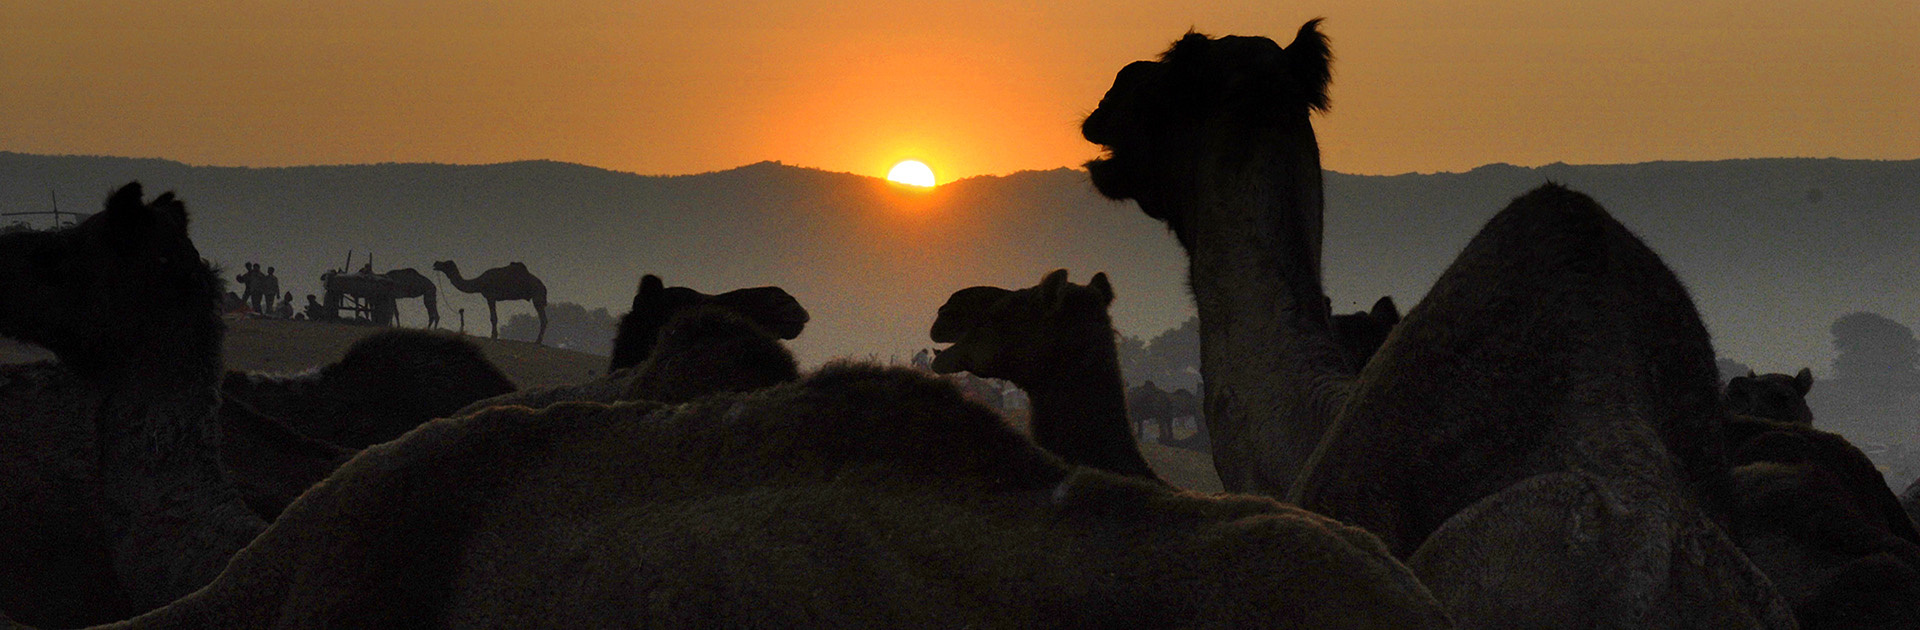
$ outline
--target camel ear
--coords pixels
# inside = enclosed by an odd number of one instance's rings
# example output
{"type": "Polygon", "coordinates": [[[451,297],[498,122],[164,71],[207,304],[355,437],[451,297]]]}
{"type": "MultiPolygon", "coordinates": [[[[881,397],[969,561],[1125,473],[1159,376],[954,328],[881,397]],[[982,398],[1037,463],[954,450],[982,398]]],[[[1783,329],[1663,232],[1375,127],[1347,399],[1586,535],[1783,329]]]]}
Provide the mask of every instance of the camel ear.
{"type": "Polygon", "coordinates": [[[1387,326],[1394,326],[1400,321],[1401,315],[1395,303],[1390,296],[1383,296],[1373,305],[1370,316],[1378,322],[1387,326]]]}
{"type": "Polygon", "coordinates": [[[137,180],[123,186],[108,197],[103,214],[107,242],[117,250],[123,252],[131,250],[141,241],[147,238],[157,222],[153,210],[142,201],[143,189],[137,180]]]}
{"type": "Polygon", "coordinates": [[[1751,368],[1745,378],[1755,378],[1758,376],[1751,368]]]}
{"type": "Polygon", "coordinates": [[[174,192],[168,191],[154,200],[150,205],[154,209],[159,213],[183,228],[188,224],[188,215],[183,202],[177,199],[174,192]]]}
{"type": "Polygon", "coordinates": [[[1088,286],[1096,290],[1101,297],[1103,307],[1110,306],[1114,298],[1114,291],[1105,273],[1099,271],[1090,281],[1088,286]]]}
{"type": "Polygon", "coordinates": [[[1288,59],[1290,73],[1301,89],[1301,95],[1310,109],[1323,112],[1328,111],[1330,104],[1327,89],[1330,82],[1332,55],[1328,38],[1317,30],[1323,18],[1315,18],[1305,23],[1299,30],[1294,41],[1285,47],[1285,52],[1288,59]]]}
{"type": "Polygon", "coordinates": [[[1065,298],[1065,288],[1068,283],[1069,273],[1067,269],[1058,269],[1046,275],[1037,287],[1039,297],[1049,310],[1058,308],[1065,298]]]}
{"type": "Polygon", "coordinates": [[[1172,61],[1184,58],[1190,58],[1204,54],[1205,49],[1212,43],[1213,39],[1205,34],[1199,33],[1190,29],[1187,33],[1170,48],[1162,57],[1161,61],[1172,61]]]}
{"type": "Polygon", "coordinates": [[[1804,367],[1794,376],[1794,385],[1799,394],[1803,396],[1808,394],[1813,383],[1813,377],[1809,368],[1804,367]]]}
{"type": "Polygon", "coordinates": [[[641,281],[633,301],[636,306],[657,300],[664,291],[663,281],[657,276],[652,274],[645,274],[641,281]]]}

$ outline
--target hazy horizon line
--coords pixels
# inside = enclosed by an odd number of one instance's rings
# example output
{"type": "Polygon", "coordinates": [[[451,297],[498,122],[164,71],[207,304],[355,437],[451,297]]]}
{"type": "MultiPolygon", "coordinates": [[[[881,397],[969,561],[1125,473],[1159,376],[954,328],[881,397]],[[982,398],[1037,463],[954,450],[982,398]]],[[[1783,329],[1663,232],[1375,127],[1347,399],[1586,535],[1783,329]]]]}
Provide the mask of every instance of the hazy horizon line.
{"type": "MultiPolygon", "coordinates": [[[[0,153],[36,157],[140,160],[169,162],[192,168],[277,169],[391,166],[426,166],[479,167],[547,163],[590,168],[607,172],[651,178],[689,177],[725,173],[766,164],[831,174],[850,175],[884,181],[885,175],[872,175],[797,164],[771,158],[725,168],[685,173],[643,173],[587,163],[548,158],[533,158],[494,162],[385,161],[374,162],[266,165],[200,164],[167,157],[72,153],[38,153],[0,149],[0,153]]],[[[1487,162],[1462,170],[1410,171],[1395,173],[1365,173],[1323,169],[1341,175],[1367,177],[1385,177],[1463,174],[1490,167],[1509,167],[1535,169],[1554,166],[1597,167],[1671,163],[1702,163],[1777,160],[1821,160],[1888,163],[1920,161],[1920,157],[1899,159],[1879,158],[1853,158],[1833,156],[1758,156],[1750,157],[1707,159],[1654,159],[1635,162],[1573,163],[1557,161],[1529,165],[1500,161],[1487,162]]],[[[936,187],[981,178],[1004,178],[1026,173],[1042,173],[1063,170],[1085,172],[1084,166],[1076,164],[1043,169],[1029,168],[1003,172],[976,174],[939,182],[936,187]]]]}

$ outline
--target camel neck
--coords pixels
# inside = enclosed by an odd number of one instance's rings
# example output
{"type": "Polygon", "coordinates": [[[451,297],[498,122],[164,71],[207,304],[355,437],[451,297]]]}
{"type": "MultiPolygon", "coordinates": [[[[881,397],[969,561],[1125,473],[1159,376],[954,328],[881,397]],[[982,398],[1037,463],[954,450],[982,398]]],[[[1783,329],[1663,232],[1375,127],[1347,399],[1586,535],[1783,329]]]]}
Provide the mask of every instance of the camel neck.
{"type": "Polygon", "coordinates": [[[219,457],[217,411],[221,370],[216,333],[213,348],[187,358],[135,360],[101,377],[106,393],[96,419],[102,513],[112,537],[113,567],[136,604],[154,608],[200,588],[217,576],[229,558],[264,528],[225,476],[219,457]]]}
{"type": "Polygon", "coordinates": [[[1226,489],[1284,497],[1350,392],[1353,374],[1339,346],[1333,341],[1320,276],[1320,254],[1323,206],[1319,160],[1309,132],[1305,148],[1272,138],[1248,140],[1203,171],[1195,193],[1193,231],[1188,240],[1191,285],[1200,315],[1203,377],[1206,381],[1205,413],[1214,443],[1216,464],[1226,489]]]}
{"type": "MultiPolygon", "coordinates": [[[[1095,467],[1119,474],[1159,481],[1142,455],[1128,424],[1124,387],[1115,357],[1110,349],[1104,356],[1098,356],[1081,366],[1058,373],[1045,384],[1022,385],[1029,395],[1032,407],[1031,426],[1035,442],[1071,464],[1095,467]]],[[[1104,346],[1112,348],[1109,338],[1104,346]]]]}
{"type": "Polygon", "coordinates": [[[448,278],[450,284],[458,290],[467,293],[474,293],[479,291],[478,287],[474,287],[469,279],[463,277],[459,268],[455,265],[449,265],[443,271],[448,278]]]}

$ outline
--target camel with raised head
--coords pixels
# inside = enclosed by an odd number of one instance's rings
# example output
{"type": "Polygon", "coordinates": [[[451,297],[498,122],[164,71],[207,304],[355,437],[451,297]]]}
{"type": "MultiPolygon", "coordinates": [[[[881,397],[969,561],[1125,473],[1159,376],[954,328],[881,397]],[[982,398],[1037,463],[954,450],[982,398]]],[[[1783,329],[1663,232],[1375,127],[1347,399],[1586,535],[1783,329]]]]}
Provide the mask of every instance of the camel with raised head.
{"type": "Polygon", "coordinates": [[[1794,619],[1779,594],[1715,523],[1713,483],[1727,472],[1719,431],[1723,418],[1710,343],[1687,294],[1657,257],[1589,198],[1553,184],[1522,196],[1487,224],[1419,304],[1410,310],[1359,375],[1332,333],[1321,277],[1322,192],[1319,153],[1309,116],[1328,107],[1331,51],[1315,19],[1285,48],[1266,38],[1186,35],[1158,59],[1126,66],[1081,130],[1109,153],[1087,164],[1094,187],[1110,198],[1135,200],[1146,214],[1166,223],[1190,257],[1190,286],[1200,311],[1203,377],[1216,464],[1228,489],[1292,497],[1305,507],[1366,528],[1384,539],[1465,627],[1565,626],[1793,627],[1794,619]]]}
{"type": "Polygon", "coordinates": [[[448,260],[434,262],[431,269],[444,273],[455,288],[466,293],[479,293],[485,300],[489,308],[490,324],[490,338],[498,339],[497,302],[528,300],[536,310],[540,327],[536,339],[536,344],[542,344],[547,323],[547,289],[543,282],[529,272],[524,263],[512,262],[504,266],[489,269],[472,279],[464,278],[455,262],[448,260]]]}
{"type": "Polygon", "coordinates": [[[0,574],[0,609],[26,622],[62,625],[97,623],[162,605],[206,585],[264,526],[229,480],[221,456],[218,417],[223,327],[220,318],[221,282],[188,239],[186,207],[169,192],[145,203],[141,186],[132,182],[110,195],[104,211],[64,231],[0,235],[0,334],[51,349],[58,361],[0,369],[0,496],[0,574]]]}
{"type": "Polygon", "coordinates": [[[1050,272],[1034,287],[1012,291],[996,287],[973,287],[956,292],[940,309],[929,333],[933,342],[951,344],[935,357],[930,368],[940,375],[964,371],[981,377],[1005,379],[1028,393],[1032,405],[1030,429],[1036,443],[1071,464],[1093,467],[1124,475],[1161,482],[1142,455],[1128,423],[1126,393],[1119,367],[1113,326],[1107,310],[1115,294],[1104,273],[1096,274],[1086,286],[1069,283],[1066,269],[1050,272]]]}

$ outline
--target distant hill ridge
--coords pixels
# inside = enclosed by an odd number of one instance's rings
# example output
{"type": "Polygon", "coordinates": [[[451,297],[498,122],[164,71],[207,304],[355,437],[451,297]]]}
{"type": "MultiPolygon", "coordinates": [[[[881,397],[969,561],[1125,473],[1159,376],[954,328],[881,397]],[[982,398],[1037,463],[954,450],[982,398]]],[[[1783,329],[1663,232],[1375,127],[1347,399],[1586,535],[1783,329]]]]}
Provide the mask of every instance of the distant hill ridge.
{"type": "MultiPolygon", "coordinates": [[[[0,153],[0,212],[48,210],[52,191],[63,210],[92,212],[112,186],[137,178],[154,190],[178,190],[194,213],[194,234],[203,254],[232,270],[251,260],[274,266],[295,296],[318,292],[318,273],[372,252],[376,268],[427,268],[434,259],[453,259],[470,272],[521,260],[548,284],[551,299],[623,311],[642,272],[707,291],[771,284],[784,286],[814,312],[814,322],[793,347],[810,364],[841,355],[903,358],[923,345],[933,311],[951,290],[972,285],[1029,286],[1048,270],[1066,266],[1080,279],[1101,270],[1115,278],[1115,321],[1124,333],[1148,338],[1190,316],[1183,256],[1162,227],[1132,207],[1098,198],[1077,169],[1063,169],[966,178],[927,192],[902,188],[872,177],[766,162],[696,175],[638,175],[549,160],[480,165],[388,164],[251,168],[196,166],[158,159],[0,153]]],[[[1669,260],[1696,295],[1721,353],[1767,371],[1809,366],[1824,372],[1833,354],[1826,327],[1841,314],[1862,309],[1920,326],[1920,162],[1784,158],[1607,165],[1484,166],[1466,172],[1380,176],[1327,174],[1327,282],[1338,310],[1357,310],[1385,293],[1411,306],[1480,224],[1513,197],[1549,179],[1595,196],[1669,260]]],[[[468,331],[485,330],[484,303],[441,282],[444,325],[457,325],[456,308],[466,308],[468,331]]],[[[423,322],[416,304],[402,303],[403,322],[423,322]]],[[[525,306],[508,302],[502,319],[525,306]]]]}

